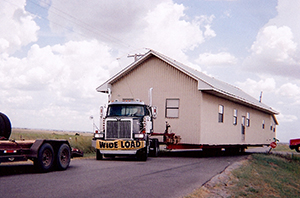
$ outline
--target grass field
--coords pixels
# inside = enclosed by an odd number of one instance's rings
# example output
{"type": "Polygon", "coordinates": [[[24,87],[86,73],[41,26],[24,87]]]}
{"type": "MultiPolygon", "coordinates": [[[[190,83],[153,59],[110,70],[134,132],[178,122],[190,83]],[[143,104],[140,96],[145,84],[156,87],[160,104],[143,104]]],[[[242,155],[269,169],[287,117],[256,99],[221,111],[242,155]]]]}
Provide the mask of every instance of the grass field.
{"type": "Polygon", "coordinates": [[[191,195],[187,196],[189,198],[202,198],[227,197],[234,198],[247,197],[251,198],[264,197],[272,197],[300,198],[300,154],[294,151],[290,150],[288,144],[279,144],[277,148],[272,150],[271,154],[264,153],[258,154],[252,154],[239,168],[235,169],[228,175],[226,181],[219,181],[219,183],[215,184],[213,189],[206,188],[201,188],[194,191],[191,195]]]}
{"type": "Polygon", "coordinates": [[[300,197],[300,158],[295,155],[289,156],[279,155],[269,154],[271,155],[263,154],[253,154],[247,165],[233,171],[233,175],[237,178],[236,185],[233,185],[230,191],[233,197],[289,197],[293,198],[300,197]]]}
{"type": "Polygon", "coordinates": [[[277,147],[274,149],[272,150],[274,151],[287,152],[298,153],[294,150],[292,150],[289,148],[289,144],[287,143],[278,143],[277,147]]]}
{"type": "Polygon", "coordinates": [[[19,140],[23,139],[27,140],[44,139],[64,139],[68,140],[72,148],[77,148],[83,151],[85,156],[87,155],[94,154],[95,152],[94,148],[92,147],[91,142],[93,135],[92,133],[74,132],[55,131],[27,129],[25,129],[13,128],[10,138],[10,139],[19,140]]]}

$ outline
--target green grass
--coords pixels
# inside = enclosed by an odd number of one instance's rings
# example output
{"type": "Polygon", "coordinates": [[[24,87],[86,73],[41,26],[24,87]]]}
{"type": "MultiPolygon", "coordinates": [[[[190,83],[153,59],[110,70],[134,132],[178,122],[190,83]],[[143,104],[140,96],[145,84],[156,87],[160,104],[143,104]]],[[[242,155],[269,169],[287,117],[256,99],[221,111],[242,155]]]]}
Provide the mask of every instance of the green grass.
{"type": "Polygon", "coordinates": [[[247,165],[240,168],[232,172],[233,174],[238,180],[234,186],[230,189],[227,189],[232,193],[232,197],[292,197],[290,198],[300,197],[300,157],[295,155],[290,156],[290,155],[285,156],[281,155],[254,154],[247,165]]]}
{"type": "Polygon", "coordinates": [[[23,139],[27,140],[46,139],[64,139],[68,140],[72,148],[77,148],[83,151],[85,156],[90,154],[94,154],[96,152],[95,151],[91,144],[92,136],[92,132],[91,134],[83,133],[78,133],[80,135],[75,135],[76,133],[74,132],[51,131],[23,129],[13,129],[11,134],[10,139],[18,140],[23,139]]]}
{"type": "Polygon", "coordinates": [[[298,153],[293,149],[292,151],[289,147],[289,144],[287,143],[278,143],[277,147],[274,149],[271,150],[274,151],[280,151],[287,152],[298,153]]]}

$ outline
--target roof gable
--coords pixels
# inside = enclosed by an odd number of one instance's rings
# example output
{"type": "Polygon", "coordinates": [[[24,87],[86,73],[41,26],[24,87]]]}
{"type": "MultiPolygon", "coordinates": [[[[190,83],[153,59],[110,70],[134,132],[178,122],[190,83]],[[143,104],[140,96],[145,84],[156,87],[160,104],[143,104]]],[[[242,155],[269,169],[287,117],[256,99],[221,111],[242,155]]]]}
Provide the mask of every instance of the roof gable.
{"type": "Polygon", "coordinates": [[[108,93],[108,88],[110,88],[112,84],[127,74],[147,60],[151,57],[154,56],[158,58],[179,70],[190,77],[198,81],[198,90],[211,94],[239,103],[243,104],[270,114],[279,114],[276,111],[247,94],[240,89],[227,83],[223,82],[204,74],[204,73],[200,72],[182,64],[172,59],[153,50],[149,50],[146,54],[139,59],[123,69],[105,82],[96,89],[99,92],[108,93]]]}

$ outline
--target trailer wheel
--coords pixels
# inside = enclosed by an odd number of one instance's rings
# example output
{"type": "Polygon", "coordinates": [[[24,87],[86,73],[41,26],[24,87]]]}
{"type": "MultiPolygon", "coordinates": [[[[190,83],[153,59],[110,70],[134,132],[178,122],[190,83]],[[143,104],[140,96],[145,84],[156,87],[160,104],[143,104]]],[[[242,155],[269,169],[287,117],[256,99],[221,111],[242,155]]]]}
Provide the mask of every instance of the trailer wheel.
{"type": "Polygon", "coordinates": [[[102,160],[103,159],[103,155],[101,154],[99,149],[96,149],[96,160],[102,160]]]}
{"type": "Polygon", "coordinates": [[[58,151],[56,161],[57,159],[56,163],[58,170],[66,170],[68,167],[70,163],[71,156],[70,147],[66,144],[65,143],[61,145],[58,151]]]}
{"type": "Polygon", "coordinates": [[[54,161],[54,151],[52,147],[49,143],[44,143],[40,148],[38,152],[38,157],[35,161],[34,163],[41,171],[46,172],[50,171],[52,169],[54,161]]]}
{"type": "Polygon", "coordinates": [[[3,137],[5,138],[3,139],[9,139],[9,138],[11,134],[11,124],[9,118],[4,114],[0,112],[0,140],[2,136],[3,137]]]}
{"type": "Polygon", "coordinates": [[[297,152],[300,152],[300,145],[297,145],[295,149],[297,152]]]}

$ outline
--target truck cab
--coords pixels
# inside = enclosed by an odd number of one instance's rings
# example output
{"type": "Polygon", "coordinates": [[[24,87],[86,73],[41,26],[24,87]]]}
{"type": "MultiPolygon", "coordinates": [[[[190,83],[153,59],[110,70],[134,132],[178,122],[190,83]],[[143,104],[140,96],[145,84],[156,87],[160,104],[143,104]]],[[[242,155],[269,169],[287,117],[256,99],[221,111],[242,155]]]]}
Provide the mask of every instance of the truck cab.
{"type": "Polygon", "coordinates": [[[108,104],[107,108],[101,107],[100,119],[102,120],[102,130],[94,132],[94,137],[92,141],[92,145],[96,150],[96,156],[97,160],[101,160],[103,156],[130,155],[135,155],[140,160],[146,160],[150,151],[150,143],[151,145],[151,150],[155,150],[155,154],[159,151],[158,140],[156,139],[150,139],[150,137],[153,132],[153,120],[156,116],[156,108],[145,104],[146,103],[138,101],[132,102],[112,102],[108,104]]]}

